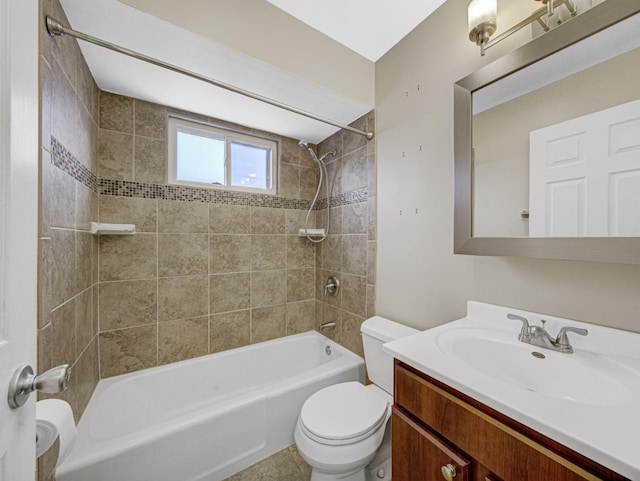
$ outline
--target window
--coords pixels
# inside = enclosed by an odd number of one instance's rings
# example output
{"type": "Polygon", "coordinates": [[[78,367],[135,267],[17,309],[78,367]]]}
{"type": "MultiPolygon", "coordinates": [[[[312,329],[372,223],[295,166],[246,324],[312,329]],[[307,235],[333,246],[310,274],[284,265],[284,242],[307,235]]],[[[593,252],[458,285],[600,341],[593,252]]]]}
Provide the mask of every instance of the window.
{"type": "Polygon", "coordinates": [[[171,117],[168,123],[169,129],[168,144],[169,184],[193,185],[244,191],[255,191],[277,194],[277,142],[272,140],[171,117]]]}

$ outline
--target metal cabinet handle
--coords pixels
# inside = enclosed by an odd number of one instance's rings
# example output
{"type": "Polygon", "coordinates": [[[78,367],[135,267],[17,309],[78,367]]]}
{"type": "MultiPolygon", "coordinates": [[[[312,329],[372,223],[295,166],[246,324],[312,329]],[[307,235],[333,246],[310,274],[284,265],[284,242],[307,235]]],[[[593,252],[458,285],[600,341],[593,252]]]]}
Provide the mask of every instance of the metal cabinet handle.
{"type": "Polygon", "coordinates": [[[72,370],[68,364],[65,364],[52,368],[42,374],[35,376],[32,367],[27,365],[20,367],[14,374],[9,384],[8,399],[9,407],[14,408],[22,407],[32,392],[37,391],[48,393],[59,393],[64,391],[68,387],[72,370]]]}
{"type": "Polygon", "coordinates": [[[456,476],[456,468],[455,466],[451,464],[447,464],[446,466],[442,466],[441,469],[442,476],[443,476],[445,480],[449,481],[453,481],[453,480],[456,476]]]}

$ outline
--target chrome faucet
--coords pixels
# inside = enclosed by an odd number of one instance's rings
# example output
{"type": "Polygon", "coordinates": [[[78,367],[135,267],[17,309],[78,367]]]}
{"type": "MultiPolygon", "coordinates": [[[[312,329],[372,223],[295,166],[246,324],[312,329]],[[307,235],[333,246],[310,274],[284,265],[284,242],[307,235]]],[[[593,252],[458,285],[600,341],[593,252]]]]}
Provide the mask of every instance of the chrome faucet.
{"type": "Polygon", "coordinates": [[[542,320],[542,326],[531,326],[526,318],[514,314],[508,313],[507,318],[513,320],[518,320],[522,322],[522,328],[518,338],[519,341],[540,347],[564,353],[573,353],[574,351],[568,339],[567,333],[572,332],[584,336],[588,335],[588,330],[569,326],[565,326],[561,328],[555,340],[545,328],[546,321],[542,320]]]}

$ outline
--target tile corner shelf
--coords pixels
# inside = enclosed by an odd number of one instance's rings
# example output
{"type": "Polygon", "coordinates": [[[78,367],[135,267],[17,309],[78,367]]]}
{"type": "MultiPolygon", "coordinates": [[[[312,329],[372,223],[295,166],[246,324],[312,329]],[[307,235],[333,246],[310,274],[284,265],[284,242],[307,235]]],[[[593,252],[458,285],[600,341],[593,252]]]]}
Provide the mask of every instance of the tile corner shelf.
{"type": "Polygon", "coordinates": [[[136,228],[135,224],[124,224],[102,223],[92,222],[90,233],[96,235],[134,235],[136,231],[136,228]]]}
{"type": "Polygon", "coordinates": [[[325,229],[308,229],[300,228],[299,231],[298,235],[301,237],[307,237],[307,233],[308,231],[308,236],[313,238],[316,237],[323,237],[325,234],[325,229]]]}

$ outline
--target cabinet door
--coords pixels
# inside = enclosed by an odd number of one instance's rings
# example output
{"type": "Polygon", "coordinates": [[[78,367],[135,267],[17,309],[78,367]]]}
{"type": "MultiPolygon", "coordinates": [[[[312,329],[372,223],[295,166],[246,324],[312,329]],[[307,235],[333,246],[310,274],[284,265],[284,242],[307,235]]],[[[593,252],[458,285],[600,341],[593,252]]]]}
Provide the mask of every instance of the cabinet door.
{"type": "Polygon", "coordinates": [[[529,436],[518,431],[522,426],[502,415],[497,419],[493,410],[482,411],[479,402],[474,406],[462,399],[458,393],[454,394],[435,384],[433,379],[429,379],[405,367],[396,360],[395,381],[395,401],[400,413],[406,412],[415,417],[419,425],[426,426],[441,438],[452,443],[460,450],[473,459],[471,479],[483,481],[487,474],[508,481],[566,481],[629,480],[556,443],[536,434],[533,430],[528,430],[529,436]]]}
{"type": "Polygon", "coordinates": [[[421,425],[415,422],[394,408],[392,422],[392,480],[397,481],[440,481],[448,479],[441,469],[455,469],[455,481],[470,481],[470,462],[464,456],[457,452],[436,435],[421,425]]]}

